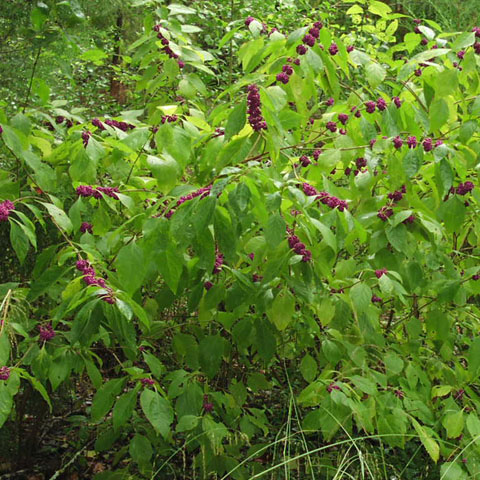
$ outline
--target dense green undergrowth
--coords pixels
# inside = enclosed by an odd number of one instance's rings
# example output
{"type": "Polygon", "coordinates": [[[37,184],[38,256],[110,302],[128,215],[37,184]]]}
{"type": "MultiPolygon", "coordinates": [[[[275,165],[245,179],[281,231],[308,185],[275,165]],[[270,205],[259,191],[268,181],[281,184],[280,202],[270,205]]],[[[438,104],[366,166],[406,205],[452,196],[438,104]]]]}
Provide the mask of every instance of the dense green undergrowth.
{"type": "MultiPolygon", "coordinates": [[[[479,419],[480,320],[479,201],[480,29],[471,25],[466,33],[446,33],[435,21],[414,19],[375,0],[340,5],[348,21],[339,22],[336,8],[314,11],[295,26],[248,16],[228,31],[211,32],[212,50],[198,39],[191,6],[142,1],[145,12],[143,32],[127,49],[134,108],[109,117],[102,104],[91,118],[53,96],[41,82],[33,82],[30,106],[11,114],[0,110],[0,235],[5,254],[0,289],[0,413],[2,453],[13,469],[31,468],[27,452],[38,452],[37,462],[53,479],[76,468],[85,479],[150,478],[282,479],[413,478],[455,480],[480,476],[479,419]],[[59,421],[68,446],[61,461],[44,462],[47,456],[58,458],[58,449],[45,450],[40,432],[59,421]]],[[[86,58],[94,62],[100,51],[92,49],[86,58]]]]}

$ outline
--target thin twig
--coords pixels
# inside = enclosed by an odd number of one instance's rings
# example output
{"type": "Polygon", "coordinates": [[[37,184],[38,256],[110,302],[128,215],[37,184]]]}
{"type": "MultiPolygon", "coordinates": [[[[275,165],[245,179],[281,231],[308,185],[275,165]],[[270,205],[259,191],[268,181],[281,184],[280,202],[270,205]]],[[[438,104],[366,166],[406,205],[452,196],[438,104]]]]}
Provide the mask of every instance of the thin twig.
{"type": "Polygon", "coordinates": [[[33,82],[34,77],[39,58],[41,53],[42,47],[41,43],[38,48],[37,54],[35,59],[34,62],[32,70],[28,88],[23,108],[22,113],[25,113],[26,107],[27,107],[32,88],[33,82]]]}

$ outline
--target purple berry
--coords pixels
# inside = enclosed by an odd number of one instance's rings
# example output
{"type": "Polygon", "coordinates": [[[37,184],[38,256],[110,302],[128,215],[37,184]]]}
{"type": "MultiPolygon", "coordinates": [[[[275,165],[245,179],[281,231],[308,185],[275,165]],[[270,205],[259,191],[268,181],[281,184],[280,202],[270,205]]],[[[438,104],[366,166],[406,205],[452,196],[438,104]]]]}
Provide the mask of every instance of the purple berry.
{"type": "Polygon", "coordinates": [[[371,114],[375,112],[376,107],[376,103],[372,101],[367,101],[365,104],[367,113],[369,113],[371,114]]]}
{"type": "Polygon", "coordinates": [[[305,55],[307,51],[307,48],[302,44],[301,44],[297,46],[296,51],[299,55],[305,55]]]}

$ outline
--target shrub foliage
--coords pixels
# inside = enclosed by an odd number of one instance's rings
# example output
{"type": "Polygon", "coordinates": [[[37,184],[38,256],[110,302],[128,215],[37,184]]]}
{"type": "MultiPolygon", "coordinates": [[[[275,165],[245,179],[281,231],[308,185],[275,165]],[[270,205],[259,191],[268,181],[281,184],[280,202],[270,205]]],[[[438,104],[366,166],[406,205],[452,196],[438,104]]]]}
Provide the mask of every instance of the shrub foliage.
{"type": "Polygon", "coordinates": [[[435,22],[411,19],[377,0],[350,5],[348,29],[335,23],[333,15],[319,12],[294,32],[252,17],[232,24],[217,46],[240,44],[233,82],[214,80],[223,63],[191,39],[201,29],[189,23],[196,10],[176,3],[147,13],[143,33],[127,52],[135,72],[135,108],[113,118],[101,114],[89,119],[38,88],[34,105],[9,117],[1,111],[0,232],[9,237],[19,265],[6,256],[2,286],[0,345],[0,425],[22,420],[16,398],[33,389],[51,411],[60,392],[73,388],[83,401],[93,396],[85,414],[72,419],[81,447],[92,437],[89,449],[117,452],[110,472],[99,473],[99,478],[162,478],[170,469],[189,472],[190,478],[258,478],[274,471],[283,479],[285,464],[302,470],[301,479],[339,466],[327,456],[330,442],[355,445],[370,440],[390,454],[420,444],[445,479],[473,478],[480,473],[479,435],[480,295],[480,193],[478,188],[480,92],[480,27],[464,33],[444,33],[435,22]],[[323,455],[322,463],[307,461],[315,452],[323,455]]]}

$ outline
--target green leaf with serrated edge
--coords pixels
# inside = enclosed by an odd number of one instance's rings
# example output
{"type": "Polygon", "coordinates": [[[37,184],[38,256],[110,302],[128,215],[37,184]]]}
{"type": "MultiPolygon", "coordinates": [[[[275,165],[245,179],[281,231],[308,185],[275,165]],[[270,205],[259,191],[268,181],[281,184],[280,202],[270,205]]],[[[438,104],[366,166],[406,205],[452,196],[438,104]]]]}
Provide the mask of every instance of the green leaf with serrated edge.
{"type": "Polygon", "coordinates": [[[147,156],[147,164],[153,175],[157,181],[159,188],[162,193],[167,193],[176,185],[178,168],[177,162],[169,155],[165,155],[162,159],[154,156],[147,156]]]}
{"type": "Polygon", "coordinates": [[[300,364],[300,371],[304,379],[308,382],[312,382],[316,378],[318,369],[317,363],[311,355],[307,354],[303,358],[300,364]]]}
{"type": "Polygon", "coordinates": [[[201,418],[194,415],[183,415],[179,420],[176,429],[176,431],[180,433],[192,430],[198,425],[200,419],[201,418]]]}
{"type": "Polygon", "coordinates": [[[410,419],[421,441],[427,452],[435,463],[438,461],[440,454],[440,449],[438,444],[414,418],[410,416],[410,419]]]}
{"type": "Polygon", "coordinates": [[[224,351],[224,341],[219,335],[208,335],[199,344],[199,360],[202,370],[206,373],[209,378],[213,378],[220,368],[224,351]]]}
{"type": "Polygon", "coordinates": [[[40,202],[44,205],[48,212],[52,217],[58,227],[65,231],[67,233],[71,233],[73,230],[73,226],[71,221],[67,215],[63,210],[52,204],[48,203],[40,202]]]}
{"type": "Polygon", "coordinates": [[[464,418],[463,411],[461,410],[455,413],[449,413],[443,417],[442,422],[443,427],[447,430],[447,438],[456,438],[460,436],[463,430],[464,426],[464,418]]]}
{"type": "Polygon", "coordinates": [[[127,378],[116,378],[108,381],[98,389],[92,401],[91,414],[91,418],[93,422],[97,422],[103,419],[111,409],[115,401],[116,396],[120,393],[127,378]]]}
{"type": "Polygon", "coordinates": [[[137,397],[139,388],[138,387],[122,395],[116,400],[112,415],[113,421],[113,425],[116,430],[125,425],[130,419],[136,406],[137,402],[137,397]]]}
{"type": "Polygon", "coordinates": [[[292,321],[295,310],[295,299],[291,293],[287,291],[277,295],[273,301],[272,305],[267,311],[267,316],[277,328],[277,329],[281,331],[285,329],[292,321]]]}
{"type": "Polygon", "coordinates": [[[349,294],[355,309],[359,313],[366,311],[371,304],[372,292],[369,286],[361,282],[354,285],[350,290],[349,294]]]}
{"type": "Polygon", "coordinates": [[[157,433],[161,435],[165,438],[170,434],[170,425],[172,424],[174,416],[172,408],[169,402],[158,393],[155,391],[148,389],[144,389],[140,397],[140,402],[142,410],[149,421],[157,433]]]}
{"type": "Polygon", "coordinates": [[[144,261],[144,255],[143,250],[134,242],[132,242],[121,248],[115,261],[115,265],[121,288],[132,295],[141,286],[145,274],[144,261]]]}
{"type": "Polygon", "coordinates": [[[10,221],[10,241],[13,248],[21,264],[25,261],[29,248],[29,241],[27,236],[23,229],[13,221],[10,221]]]}
{"type": "Polygon", "coordinates": [[[386,76],[386,71],[379,63],[371,62],[365,69],[366,73],[366,77],[372,89],[376,88],[382,83],[386,76]]]}
{"type": "Polygon", "coordinates": [[[267,224],[265,228],[265,239],[267,244],[269,248],[274,249],[285,239],[286,226],[285,222],[279,214],[275,214],[270,216],[267,224]]]}
{"type": "Polygon", "coordinates": [[[467,357],[468,359],[468,369],[473,379],[477,374],[478,370],[480,366],[480,337],[476,337],[472,342],[469,348],[467,357]]]}
{"type": "Polygon", "coordinates": [[[436,131],[442,127],[447,121],[449,117],[449,108],[447,102],[443,98],[439,98],[434,100],[430,106],[429,112],[430,126],[431,131],[436,131]]]}
{"type": "Polygon", "coordinates": [[[132,458],[137,464],[142,465],[147,464],[153,454],[153,449],[150,440],[146,436],[136,433],[130,442],[129,447],[129,452],[132,458]]]}
{"type": "Polygon", "coordinates": [[[246,103],[247,102],[243,101],[235,107],[229,116],[225,129],[225,134],[224,136],[226,142],[233,136],[240,132],[244,126],[246,122],[246,103]]]}

